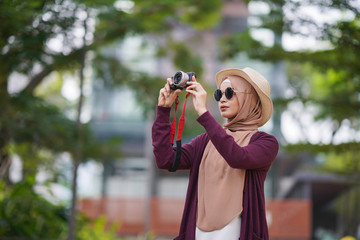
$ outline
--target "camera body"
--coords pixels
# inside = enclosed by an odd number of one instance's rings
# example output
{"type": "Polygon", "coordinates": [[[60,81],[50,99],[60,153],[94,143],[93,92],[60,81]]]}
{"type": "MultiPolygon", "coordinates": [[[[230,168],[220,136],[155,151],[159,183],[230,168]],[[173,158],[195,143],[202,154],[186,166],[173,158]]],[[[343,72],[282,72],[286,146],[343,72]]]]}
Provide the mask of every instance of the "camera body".
{"type": "Polygon", "coordinates": [[[194,72],[190,72],[186,73],[182,71],[177,71],[172,78],[173,80],[173,84],[169,87],[173,90],[181,89],[181,90],[186,88],[188,86],[187,83],[188,81],[192,81],[191,80],[194,75],[196,78],[196,74],[194,72]]]}

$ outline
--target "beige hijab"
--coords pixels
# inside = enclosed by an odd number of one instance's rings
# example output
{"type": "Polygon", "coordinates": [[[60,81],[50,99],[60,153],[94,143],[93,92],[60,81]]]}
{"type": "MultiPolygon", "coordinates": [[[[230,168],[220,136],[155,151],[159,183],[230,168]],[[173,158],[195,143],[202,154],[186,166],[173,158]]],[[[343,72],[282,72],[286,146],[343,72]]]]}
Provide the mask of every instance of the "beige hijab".
{"type": "MultiPolygon", "coordinates": [[[[235,169],[230,167],[214,146],[210,140],[204,151],[199,170],[198,189],[197,227],[203,231],[212,231],[220,229],[227,225],[232,220],[242,212],[242,203],[244,182],[246,173],[245,169],[235,169]]],[[[228,76],[235,93],[234,93],[239,103],[239,112],[233,119],[229,119],[224,126],[227,133],[233,137],[235,142],[240,146],[247,146],[251,137],[257,130],[257,126],[261,118],[261,102],[254,88],[245,80],[238,76],[228,76]]]]}

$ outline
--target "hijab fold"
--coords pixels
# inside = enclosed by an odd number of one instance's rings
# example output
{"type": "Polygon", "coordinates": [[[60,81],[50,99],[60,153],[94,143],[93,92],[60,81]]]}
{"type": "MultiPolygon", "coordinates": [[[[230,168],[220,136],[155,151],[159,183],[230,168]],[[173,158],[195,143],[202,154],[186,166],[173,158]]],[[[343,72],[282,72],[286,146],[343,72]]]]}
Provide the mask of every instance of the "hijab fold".
{"type": "MultiPolygon", "coordinates": [[[[204,151],[199,170],[198,187],[197,227],[201,230],[207,232],[221,229],[242,213],[242,202],[243,192],[246,170],[231,168],[215,147],[210,140],[204,151]]],[[[234,118],[228,120],[224,127],[227,133],[233,137],[236,144],[242,147],[248,145],[252,135],[257,132],[258,125],[261,120],[261,102],[254,88],[244,79],[238,76],[227,76],[234,90],[234,94],[239,102],[239,111],[234,118]]]]}

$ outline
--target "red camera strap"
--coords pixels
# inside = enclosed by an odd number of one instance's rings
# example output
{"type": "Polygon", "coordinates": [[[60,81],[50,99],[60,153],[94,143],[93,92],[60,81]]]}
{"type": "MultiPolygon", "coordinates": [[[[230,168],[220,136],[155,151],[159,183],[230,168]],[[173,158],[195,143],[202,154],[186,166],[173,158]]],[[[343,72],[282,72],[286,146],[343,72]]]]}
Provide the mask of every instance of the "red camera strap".
{"type": "MultiPolygon", "coordinates": [[[[185,98],[182,114],[179,120],[178,130],[177,137],[177,141],[180,141],[181,139],[184,126],[185,120],[185,109],[187,100],[190,93],[188,93],[185,98]]],[[[179,102],[179,100],[178,95],[175,101],[175,108],[174,119],[172,123],[172,129],[170,134],[171,142],[172,146],[174,144],[174,140],[176,131],[176,114],[179,102]]]]}
{"type": "Polygon", "coordinates": [[[179,102],[178,96],[177,95],[175,102],[175,107],[174,118],[172,124],[172,129],[170,135],[171,143],[173,146],[176,130],[176,115],[179,102]]]}
{"type": "MultiPolygon", "coordinates": [[[[189,92],[186,96],[184,103],[182,114],[179,120],[178,133],[177,132],[176,151],[175,158],[171,168],[168,170],[171,172],[175,172],[178,168],[180,164],[181,152],[182,145],[181,143],[181,139],[185,121],[185,110],[187,99],[190,94],[189,92]]],[[[176,115],[177,109],[179,102],[178,95],[175,102],[175,108],[174,119],[172,123],[172,129],[170,134],[171,142],[172,146],[174,143],[174,141],[176,129],[176,115]]]]}

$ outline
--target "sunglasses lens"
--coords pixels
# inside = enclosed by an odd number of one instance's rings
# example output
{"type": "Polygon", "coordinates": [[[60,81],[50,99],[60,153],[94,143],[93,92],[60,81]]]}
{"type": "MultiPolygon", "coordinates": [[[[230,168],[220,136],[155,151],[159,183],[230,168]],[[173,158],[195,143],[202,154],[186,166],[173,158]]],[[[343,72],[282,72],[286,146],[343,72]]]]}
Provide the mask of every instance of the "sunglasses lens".
{"type": "Polygon", "coordinates": [[[215,90],[214,95],[215,100],[218,101],[221,99],[222,95],[222,93],[220,89],[216,89],[218,90],[215,90]]]}
{"type": "Polygon", "coordinates": [[[233,89],[229,87],[225,89],[225,94],[226,98],[230,100],[233,96],[234,91],[233,90],[233,89]]]}
{"type": "MultiPolygon", "coordinates": [[[[233,96],[233,94],[234,92],[232,88],[229,87],[225,89],[225,96],[229,101],[233,96]]],[[[220,101],[221,97],[222,97],[222,93],[220,89],[216,89],[218,90],[215,90],[214,95],[214,97],[216,101],[220,101]]]]}

